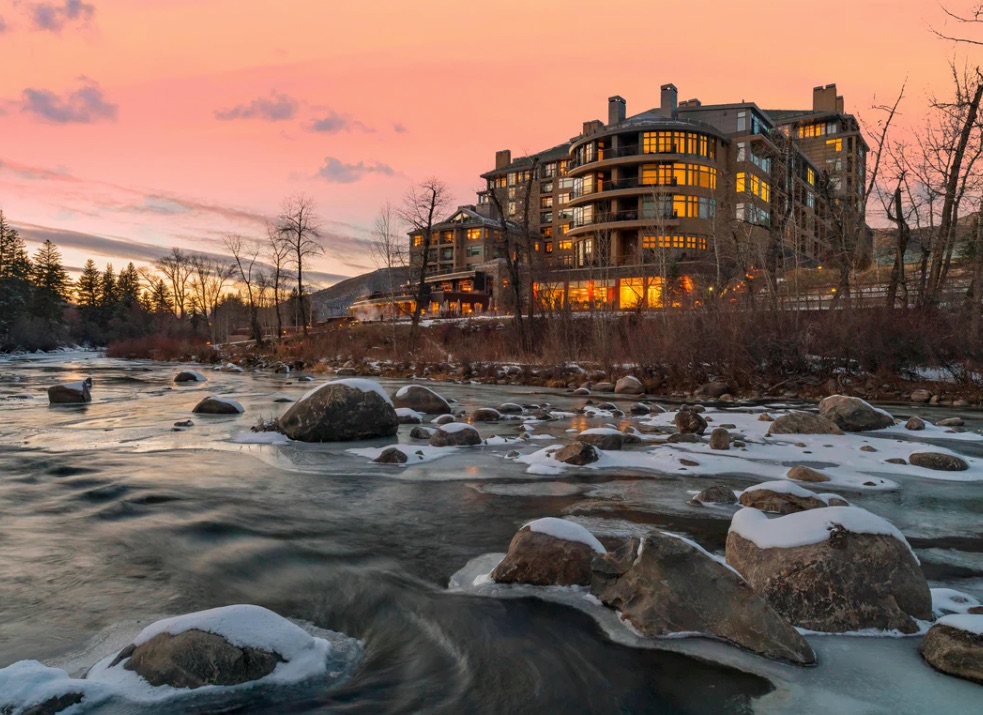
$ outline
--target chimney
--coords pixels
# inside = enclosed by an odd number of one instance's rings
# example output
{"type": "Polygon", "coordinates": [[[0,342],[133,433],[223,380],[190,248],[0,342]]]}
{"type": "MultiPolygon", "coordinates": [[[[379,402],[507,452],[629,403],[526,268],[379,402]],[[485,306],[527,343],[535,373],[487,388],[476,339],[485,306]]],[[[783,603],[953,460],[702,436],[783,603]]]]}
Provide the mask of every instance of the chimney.
{"type": "Polygon", "coordinates": [[[661,93],[660,114],[674,118],[676,116],[678,100],[678,91],[675,85],[670,83],[661,86],[661,93]]]}
{"type": "Polygon", "coordinates": [[[686,100],[679,103],[679,108],[697,108],[702,106],[702,102],[698,99],[694,98],[692,99],[686,100]]]}
{"type": "Polygon", "coordinates": [[[496,152],[495,159],[495,169],[501,169],[511,163],[511,150],[502,150],[496,152]]]}
{"type": "Polygon", "coordinates": [[[844,113],[844,98],[841,94],[836,97],[836,109],[837,113],[842,114],[844,113]]]}
{"type": "Polygon", "coordinates": [[[585,136],[597,132],[605,126],[604,123],[599,120],[595,119],[583,123],[583,135],[585,136]]]}
{"type": "Polygon", "coordinates": [[[624,121],[626,117],[626,99],[616,95],[608,98],[608,125],[610,126],[618,124],[624,121]]]}
{"type": "Polygon", "coordinates": [[[813,94],[813,111],[820,112],[836,112],[838,103],[837,100],[836,87],[835,83],[826,85],[825,87],[821,86],[814,87],[813,94]]]}

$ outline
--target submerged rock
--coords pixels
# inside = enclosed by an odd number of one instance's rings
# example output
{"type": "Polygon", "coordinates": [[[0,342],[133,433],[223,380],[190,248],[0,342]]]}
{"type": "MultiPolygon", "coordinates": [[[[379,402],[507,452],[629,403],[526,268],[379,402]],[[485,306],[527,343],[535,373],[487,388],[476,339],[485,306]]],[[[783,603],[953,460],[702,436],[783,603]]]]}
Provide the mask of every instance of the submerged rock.
{"type": "Polygon", "coordinates": [[[439,447],[456,446],[473,446],[481,444],[481,437],[477,430],[471,425],[464,423],[452,423],[439,426],[430,437],[429,442],[431,446],[439,447]]]}
{"type": "Polygon", "coordinates": [[[983,615],[973,615],[967,614],[943,617],[927,631],[921,646],[921,653],[926,662],[938,671],[983,685],[983,615]]]}
{"type": "Polygon", "coordinates": [[[966,461],[959,457],[942,453],[926,452],[917,452],[909,455],[908,460],[910,464],[923,468],[938,471],[965,471],[969,469],[969,465],[966,461]]]}
{"type": "Polygon", "coordinates": [[[419,385],[408,385],[399,389],[393,396],[392,400],[394,408],[407,408],[426,414],[451,414],[451,408],[447,400],[429,388],[419,385]]]}
{"type": "Polygon", "coordinates": [[[49,404],[81,404],[91,402],[91,394],[92,380],[90,376],[84,380],[71,383],[56,385],[49,387],[47,391],[49,400],[49,404]]]}
{"type": "Polygon", "coordinates": [[[174,378],[174,382],[179,384],[184,383],[204,382],[208,379],[204,375],[196,371],[188,371],[180,371],[174,378]]]}
{"type": "Polygon", "coordinates": [[[605,605],[618,609],[634,628],[648,636],[666,636],[678,633],[710,635],[769,658],[804,665],[815,664],[815,654],[804,638],[737,575],[699,548],[679,538],[657,531],[648,532],[634,553],[627,550],[596,557],[593,562],[591,590],[605,605]]]}
{"type": "Polygon", "coordinates": [[[798,411],[794,411],[781,415],[772,421],[767,432],[767,436],[789,434],[827,434],[840,435],[844,433],[836,423],[820,415],[798,411]]]}
{"type": "Polygon", "coordinates": [[[591,579],[591,563],[596,553],[604,553],[604,548],[588,530],[576,523],[561,519],[548,518],[531,522],[520,529],[512,539],[506,556],[491,573],[491,578],[498,583],[523,583],[535,585],[557,585],[561,586],[588,585],[591,579]]]}
{"type": "Polygon", "coordinates": [[[397,433],[399,424],[397,415],[389,398],[377,383],[362,379],[331,381],[309,392],[289,408],[279,419],[280,431],[291,439],[307,442],[322,442],[349,441],[393,436],[397,433]]]}
{"type": "Polygon", "coordinates": [[[798,626],[823,632],[846,632],[864,629],[896,630],[914,634],[919,628],[912,618],[927,620],[932,617],[931,595],[920,566],[903,535],[886,521],[862,509],[851,507],[829,507],[800,512],[770,520],[761,511],[745,508],[734,515],[726,543],[726,559],[776,610],[798,626]]]}
{"type": "Polygon", "coordinates": [[[893,417],[884,411],[876,408],[860,398],[838,395],[833,395],[822,400],[819,404],[819,411],[822,416],[832,421],[845,431],[852,432],[875,430],[893,426],[894,422],[893,417]]]}

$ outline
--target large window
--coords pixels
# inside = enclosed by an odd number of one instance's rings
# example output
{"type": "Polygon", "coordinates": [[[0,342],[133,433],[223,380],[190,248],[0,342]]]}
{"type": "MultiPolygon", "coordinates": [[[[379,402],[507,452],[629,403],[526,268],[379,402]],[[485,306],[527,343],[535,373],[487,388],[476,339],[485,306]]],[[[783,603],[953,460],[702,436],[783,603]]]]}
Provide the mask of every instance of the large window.
{"type": "Polygon", "coordinates": [[[643,165],[641,172],[641,185],[668,186],[696,186],[711,189],[716,189],[717,183],[717,170],[713,167],[697,164],[676,162],[657,164],[643,165]]]}
{"type": "Polygon", "coordinates": [[[615,279],[606,280],[570,281],[567,296],[571,309],[608,309],[613,308],[615,296],[615,279]]]}
{"type": "Polygon", "coordinates": [[[827,149],[837,152],[841,152],[843,142],[842,138],[835,138],[826,140],[827,149]]]}
{"type": "Polygon", "coordinates": [[[466,232],[466,236],[468,241],[480,240],[482,237],[482,228],[469,228],[466,232]]]}
{"type": "Polygon", "coordinates": [[[707,240],[706,236],[674,234],[647,234],[642,236],[642,247],[647,250],[662,249],[707,250],[707,240]]]}
{"type": "Polygon", "coordinates": [[[672,131],[643,132],[642,143],[643,154],[663,153],[684,154],[714,159],[716,155],[716,140],[712,137],[692,132],[672,131]]]}
{"type": "Polygon", "coordinates": [[[770,201],[770,186],[767,181],[752,173],[744,172],[738,172],[736,175],[736,192],[739,194],[749,193],[757,197],[766,202],[770,201]]]}
{"type": "Polygon", "coordinates": [[[653,308],[662,307],[663,279],[659,276],[649,278],[627,278],[619,280],[619,305],[622,310],[628,310],[640,307],[646,307],[653,308]]]}

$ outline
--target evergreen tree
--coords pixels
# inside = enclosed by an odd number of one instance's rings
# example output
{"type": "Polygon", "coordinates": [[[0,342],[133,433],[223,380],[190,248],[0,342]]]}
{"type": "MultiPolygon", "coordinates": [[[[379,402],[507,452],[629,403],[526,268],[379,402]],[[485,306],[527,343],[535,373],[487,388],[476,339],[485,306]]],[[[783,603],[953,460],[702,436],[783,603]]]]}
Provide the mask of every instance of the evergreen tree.
{"type": "Polygon", "coordinates": [[[150,310],[155,313],[168,313],[173,311],[174,305],[170,291],[165,281],[160,277],[155,279],[151,279],[149,288],[147,293],[148,299],[147,303],[150,310]]]}
{"type": "Polygon", "coordinates": [[[59,250],[50,240],[46,240],[38,249],[35,254],[32,267],[32,280],[34,291],[31,311],[34,316],[43,320],[56,323],[61,321],[64,304],[66,300],[70,283],[67,272],[62,264],[62,258],[59,250]]]}
{"type": "Polygon", "coordinates": [[[101,278],[99,300],[100,312],[103,319],[107,321],[113,317],[117,312],[119,299],[118,288],[115,273],[111,264],[107,264],[107,267],[101,278]]]}
{"type": "Polygon", "coordinates": [[[84,266],[76,285],[76,297],[78,305],[83,309],[83,314],[89,312],[100,304],[100,283],[101,281],[99,272],[93,260],[89,259],[84,266]]]}
{"type": "Polygon", "coordinates": [[[118,296],[120,305],[123,309],[127,310],[140,301],[140,283],[139,274],[132,261],[127,267],[120,272],[117,282],[118,296]]]}
{"type": "Polygon", "coordinates": [[[25,315],[31,294],[31,266],[25,244],[16,231],[9,224],[4,214],[0,210],[0,344],[5,343],[12,325],[25,315]]]}

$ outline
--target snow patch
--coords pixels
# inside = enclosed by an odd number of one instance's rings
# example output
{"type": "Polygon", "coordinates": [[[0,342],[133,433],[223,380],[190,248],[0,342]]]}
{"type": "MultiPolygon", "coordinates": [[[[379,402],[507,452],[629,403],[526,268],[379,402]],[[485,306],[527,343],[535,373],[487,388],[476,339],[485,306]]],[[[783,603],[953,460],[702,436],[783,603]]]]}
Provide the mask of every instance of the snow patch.
{"type": "Polygon", "coordinates": [[[578,542],[588,545],[598,553],[605,554],[606,550],[599,540],[584,527],[571,521],[550,517],[531,521],[522,527],[528,528],[532,531],[545,534],[562,540],[578,542]]]}
{"type": "Polygon", "coordinates": [[[983,615],[967,614],[955,614],[942,617],[935,624],[942,625],[979,636],[983,636],[983,615]]]}
{"type": "Polygon", "coordinates": [[[371,380],[360,378],[347,378],[343,379],[330,381],[313,388],[307,392],[301,397],[300,401],[306,400],[319,390],[328,385],[341,385],[358,390],[364,393],[375,393],[384,399],[387,404],[392,405],[391,399],[384,389],[376,382],[371,380]]]}

